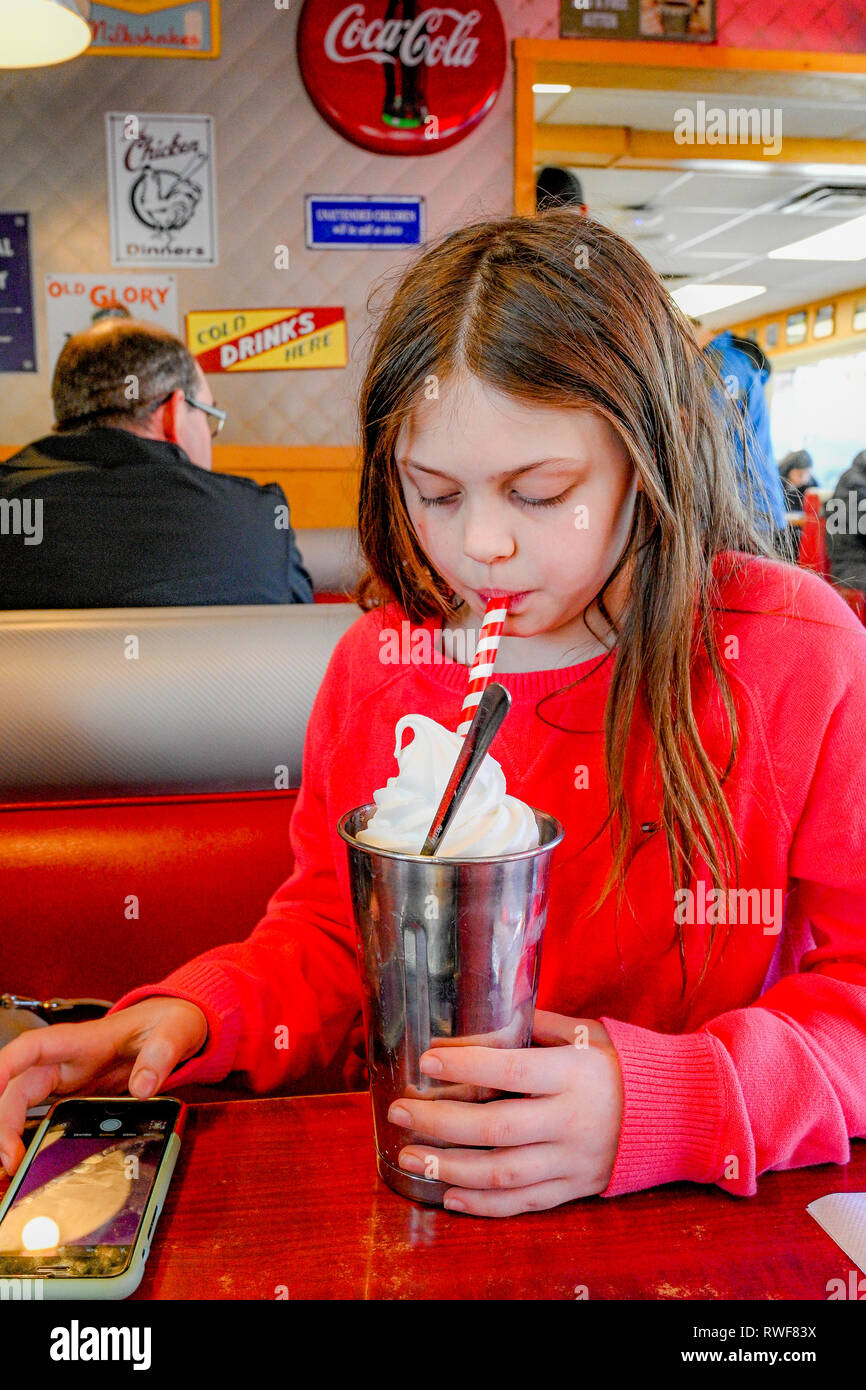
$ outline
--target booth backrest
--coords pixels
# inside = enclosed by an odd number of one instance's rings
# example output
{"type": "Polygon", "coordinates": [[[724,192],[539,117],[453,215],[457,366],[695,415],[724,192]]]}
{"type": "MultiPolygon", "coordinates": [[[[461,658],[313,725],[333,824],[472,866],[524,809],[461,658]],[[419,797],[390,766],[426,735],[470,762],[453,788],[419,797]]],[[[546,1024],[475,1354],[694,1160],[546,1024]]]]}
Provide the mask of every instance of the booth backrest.
{"type": "Polygon", "coordinates": [[[312,704],[335,644],[360,613],[354,604],[69,610],[41,610],[0,613],[0,699],[4,713],[0,753],[0,801],[67,801],[93,798],[263,791],[299,786],[304,733],[312,704]]]}
{"type": "Polygon", "coordinates": [[[201,950],[246,936],[293,865],[287,832],[300,778],[304,735],[313,701],[335,644],[360,613],[353,604],[289,606],[39,611],[0,613],[0,702],[4,715],[0,751],[0,991],[114,999],[134,985],[152,983],[201,950]]]}
{"type": "Polygon", "coordinates": [[[364,566],[356,531],[344,528],[301,528],[294,533],[305,567],[311,578],[315,594],[344,594],[352,590],[360,577],[364,566]]]}

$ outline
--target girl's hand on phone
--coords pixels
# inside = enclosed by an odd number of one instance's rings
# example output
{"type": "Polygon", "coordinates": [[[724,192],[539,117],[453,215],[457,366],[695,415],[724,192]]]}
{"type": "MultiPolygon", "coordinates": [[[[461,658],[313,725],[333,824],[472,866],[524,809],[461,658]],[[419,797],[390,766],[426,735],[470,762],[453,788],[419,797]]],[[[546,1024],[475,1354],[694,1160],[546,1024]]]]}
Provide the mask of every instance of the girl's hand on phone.
{"type": "Polygon", "coordinates": [[[450,1100],[401,1099],[392,1105],[389,1120],[398,1106],[408,1115],[405,1126],[436,1140],[490,1148],[488,1153],[469,1148],[427,1149],[416,1143],[400,1151],[401,1168],[452,1185],[445,1195],[446,1207],[475,1215],[502,1216],[554,1207],[570,1200],[602,1192],[609,1184],[618,1146],[622,1118],[623,1088],[617,1055],[605,1028],[595,1020],[575,1019],[537,1009],[532,1040],[543,1045],[532,1049],[503,1049],[473,1046],[431,1047],[421,1058],[422,1071],[440,1080],[529,1094],[482,1103],[450,1100]],[[438,1061],[441,1071],[426,1065],[438,1061]]]}
{"type": "Polygon", "coordinates": [[[199,1052],[207,1037],[207,1020],[201,1009],[190,1001],[155,995],[114,1014],[92,1021],[27,1030],[0,1049],[0,1164],[11,1177],[26,1152],[21,1138],[28,1108],[42,1104],[48,1097],[81,1094],[123,1094],[127,1090],[137,1098],[148,1098],[158,1091],[178,1064],[199,1052]]]}

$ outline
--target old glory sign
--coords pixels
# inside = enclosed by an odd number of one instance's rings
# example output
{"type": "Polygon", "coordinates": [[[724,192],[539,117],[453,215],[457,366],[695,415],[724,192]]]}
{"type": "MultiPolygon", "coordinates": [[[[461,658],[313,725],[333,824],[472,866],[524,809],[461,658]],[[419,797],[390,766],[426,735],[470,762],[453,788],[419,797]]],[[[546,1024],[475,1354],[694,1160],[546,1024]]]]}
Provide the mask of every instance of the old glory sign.
{"type": "Polygon", "coordinates": [[[186,314],[187,344],[203,371],[208,373],[344,367],[347,363],[347,340],[345,311],[342,307],[319,306],[308,308],[296,308],[196,311],[186,314]]]}
{"type": "Polygon", "coordinates": [[[420,0],[305,0],[297,31],[298,64],[307,92],[323,118],[346,139],[370,151],[396,155],[434,154],[464,139],[492,108],[504,80],[507,49],[504,27],[495,0],[458,0],[444,7],[420,0]]]}

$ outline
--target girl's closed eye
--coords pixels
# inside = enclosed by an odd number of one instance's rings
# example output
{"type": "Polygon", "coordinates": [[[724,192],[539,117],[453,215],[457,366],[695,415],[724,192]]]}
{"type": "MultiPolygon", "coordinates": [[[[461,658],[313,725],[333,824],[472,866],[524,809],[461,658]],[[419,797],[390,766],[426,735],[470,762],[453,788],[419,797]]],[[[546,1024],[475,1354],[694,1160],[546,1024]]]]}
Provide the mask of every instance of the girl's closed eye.
{"type": "MultiPolygon", "coordinates": [[[[519,505],[532,508],[539,507],[548,507],[561,504],[567,497],[571,489],[567,489],[566,491],[552,498],[527,498],[517,493],[513,494],[514,499],[519,505]]],[[[422,504],[428,506],[449,505],[458,498],[458,494],[449,494],[438,497],[428,498],[418,492],[418,501],[422,504]]]]}

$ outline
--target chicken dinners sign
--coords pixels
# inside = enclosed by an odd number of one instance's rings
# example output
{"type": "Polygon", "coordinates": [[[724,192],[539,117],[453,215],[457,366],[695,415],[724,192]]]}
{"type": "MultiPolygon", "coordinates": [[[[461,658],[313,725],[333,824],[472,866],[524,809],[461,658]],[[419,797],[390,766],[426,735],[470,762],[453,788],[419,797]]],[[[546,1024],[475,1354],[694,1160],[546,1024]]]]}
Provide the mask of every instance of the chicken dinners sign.
{"type": "Polygon", "coordinates": [[[112,264],[163,267],[214,267],[217,263],[215,163],[213,118],[206,115],[137,114],[109,112],[106,116],[112,264]]]}

